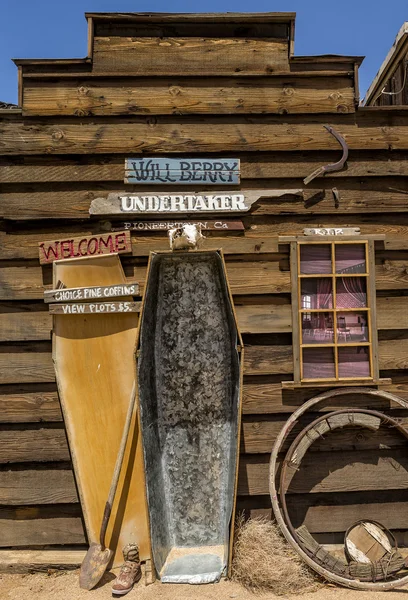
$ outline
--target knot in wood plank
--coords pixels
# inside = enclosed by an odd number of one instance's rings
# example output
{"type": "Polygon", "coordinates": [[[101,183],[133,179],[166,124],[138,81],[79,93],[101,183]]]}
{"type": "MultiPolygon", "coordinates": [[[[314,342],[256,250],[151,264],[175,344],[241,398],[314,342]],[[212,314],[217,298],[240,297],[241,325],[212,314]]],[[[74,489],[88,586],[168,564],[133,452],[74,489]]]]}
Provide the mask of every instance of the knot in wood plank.
{"type": "Polygon", "coordinates": [[[60,129],[56,129],[52,131],[51,136],[54,142],[55,141],[59,141],[64,139],[65,137],[65,133],[60,129]]]}
{"type": "Polygon", "coordinates": [[[179,86],[171,85],[169,88],[169,93],[174,96],[181,94],[181,89],[179,86]]]}
{"type": "Polygon", "coordinates": [[[84,109],[79,108],[75,110],[73,114],[78,117],[83,117],[92,116],[92,111],[84,109]]]}
{"type": "Polygon", "coordinates": [[[90,93],[90,89],[86,86],[80,86],[78,89],[78,94],[81,95],[88,95],[90,93]]]}

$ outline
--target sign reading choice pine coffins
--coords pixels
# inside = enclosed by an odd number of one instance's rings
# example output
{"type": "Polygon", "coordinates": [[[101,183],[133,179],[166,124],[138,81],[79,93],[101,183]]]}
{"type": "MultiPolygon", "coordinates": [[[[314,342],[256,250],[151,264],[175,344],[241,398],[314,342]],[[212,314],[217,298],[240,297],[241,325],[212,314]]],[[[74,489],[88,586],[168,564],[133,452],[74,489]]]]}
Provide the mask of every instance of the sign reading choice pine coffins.
{"type": "Polygon", "coordinates": [[[79,300],[90,300],[105,299],[114,297],[129,296],[134,296],[139,294],[139,286],[136,282],[129,284],[121,284],[106,286],[94,286],[75,288],[62,288],[44,291],[44,299],[45,303],[56,302],[75,302],[79,300]]]}
{"type": "Polygon", "coordinates": [[[187,159],[165,158],[142,158],[129,158],[125,160],[125,183],[146,184],[190,184],[195,185],[200,182],[206,184],[240,184],[240,160],[224,158],[216,159],[187,159]]]}
{"type": "Polygon", "coordinates": [[[56,240],[44,241],[39,243],[39,256],[41,264],[45,264],[50,263],[56,260],[89,256],[95,256],[104,254],[131,253],[131,243],[129,230],[121,232],[98,234],[74,238],[68,237],[56,240]]]}
{"type": "Polygon", "coordinates": [[[83,303],[61,304],[51,304],[49,308],[49,313],[57,315],[69,315],[92,314],[125,313],[140,312],[141,304],[140,302],[102,302],[100,303],[83,303]]]}
{"type": "Polygon", "coordinates": [[[159,215],[166,214],[195,213],[238,213],[247,212],[255,202],[262,198],[277,198],[287,195],[294,195],[298,196],[304,194],[302,189],[282,189],[280,190],[250,190],[243,192],[204,192],[191,194],[179,193],[174,194],[136,195],[130,195],[125,193],[110,193],[107,198],[97,198],[93,200],[89,211],[91,215],[139,214],[155,214],[159,215]]]}
{"type": "Polygon", "coordinates": [[[244,226],[242,221],[223,221],[225,220],[211,221],[204,220],[196,221],[131,221],[127,222],[121,221],[119,223],[113,222],[105,225],[112,231],[123,230],[123,229],[135,232],[137,231],[146,233],[151,232],[167,231],[174,228],[179,228],[185,225],[194,225],[199,226],[202,231],[244,231],[244,226]]]}

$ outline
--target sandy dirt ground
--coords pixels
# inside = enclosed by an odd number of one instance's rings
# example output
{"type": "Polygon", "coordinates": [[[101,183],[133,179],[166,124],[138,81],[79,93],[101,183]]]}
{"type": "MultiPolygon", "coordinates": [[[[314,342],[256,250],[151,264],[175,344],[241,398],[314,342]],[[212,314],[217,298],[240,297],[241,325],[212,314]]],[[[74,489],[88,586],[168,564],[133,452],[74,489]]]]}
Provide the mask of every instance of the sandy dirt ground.
{"type": "MultiPolygon", "coordinates": [[[[0,575],[0,600],[103,600],[112,599],[111,586],[114,577],[110,572],[106,575],[98,588],[89,592],[80,589],[78,582],[78,572],[74,571],[49,575],[45,574],[19,575],[0,575]]],[[[162,584],[158,582],[147,587],[141,581],[125,596],[114,596],[118,598],[123,597],[130,600],[275,600],[279,597],[272,594],[255,595],[247,591],[238,584],[227,581],[222,581],[218,584],[197,586],[162,584]]],[[[304,600],[386,600],[408,599],[408,588],[387,592],[365,592],[348,590],[327,585],[322,585],[316,592],[306,594],[285,596],[285,599],[293,600],[297,598],[304,600]]]]}

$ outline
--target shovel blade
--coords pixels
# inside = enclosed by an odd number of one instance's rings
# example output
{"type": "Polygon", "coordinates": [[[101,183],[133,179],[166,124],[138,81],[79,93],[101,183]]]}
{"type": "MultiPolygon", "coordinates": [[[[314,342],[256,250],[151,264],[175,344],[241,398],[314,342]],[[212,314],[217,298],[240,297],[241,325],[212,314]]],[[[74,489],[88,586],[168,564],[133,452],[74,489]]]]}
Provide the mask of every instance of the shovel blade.
{"type": "Polygon", "coordinates": [[[90,546],[81,566],[79,578],[80,587],[87,590],[91,590],[98,584],[105,572],[113,554],[113,551],[108,548],[104,548],[99,544],[93,542],[90,546]]]}

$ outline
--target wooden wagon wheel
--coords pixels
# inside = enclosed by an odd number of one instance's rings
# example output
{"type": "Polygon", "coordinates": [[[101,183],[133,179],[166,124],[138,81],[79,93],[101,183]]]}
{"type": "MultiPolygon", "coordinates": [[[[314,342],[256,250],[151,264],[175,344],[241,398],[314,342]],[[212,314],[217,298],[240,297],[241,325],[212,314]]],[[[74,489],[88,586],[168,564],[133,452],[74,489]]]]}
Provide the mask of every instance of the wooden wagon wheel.
{"type": "MultiPolygon", "coordinates": [[[[366,590],[380,590],[384,591],[406,585],[408,581],[408,575],[396,580],[380,582],[363,582],[338,575],[323,567],[310,557],[300,545],[287,524],[279,503],[278,492],[276,488],[275,478],[278,455],[288,435],[295,425],[299,418],[311,408],[324,401],[334,397],[359,394],[383,398],[395,402],[404,408],[408,408],[408,402],[388,392],[366,388],[345,388],[330,390],[315,397],[305,403],[291,415],[278,435],[271,454],[269,474],[269,487],[273,511],[277,522],[284,536],[288,542],[307,564],[315,571],[328,580],[348,588],[366,590]]],[[[390,418],[380,413],[379,413],[384,421],[390,418]]]]}
{"type": "MultiPolygon", "coordinates": [[[[386,579],[386,574],[396,572],[403,566],[404,560],[397,550],[395,541],[395,558],[385,571],[380,563],[367,571],[363,569],[358,577],[348,570],[348,565],[337,560],[331,560],[331,556],[319,546],[319,550],[316,555],[314,542],[311,546],[310,535],[304,526],[298,531],[293,527],[287,507],[285,478],[289,468],[299,469],[301,462],[307,451],[314,442],[325,434],[348,425],[360,426],[377,432],[382,424],[386,424],[398,430],[404,437],[408,439],[408,432],[394,419],[380,412],[367,409],[347,408],[329,413],[318,418],[302,430],[291,444],[282,466],[280,477],[280,500],[286,524],[294,537],[313,560],[335,574],[352,579],[359,579],[363,581],[368,581],[377,579],[386,579]]],[[[353,570],[358,572],[358,568],[353,570]]]]}

